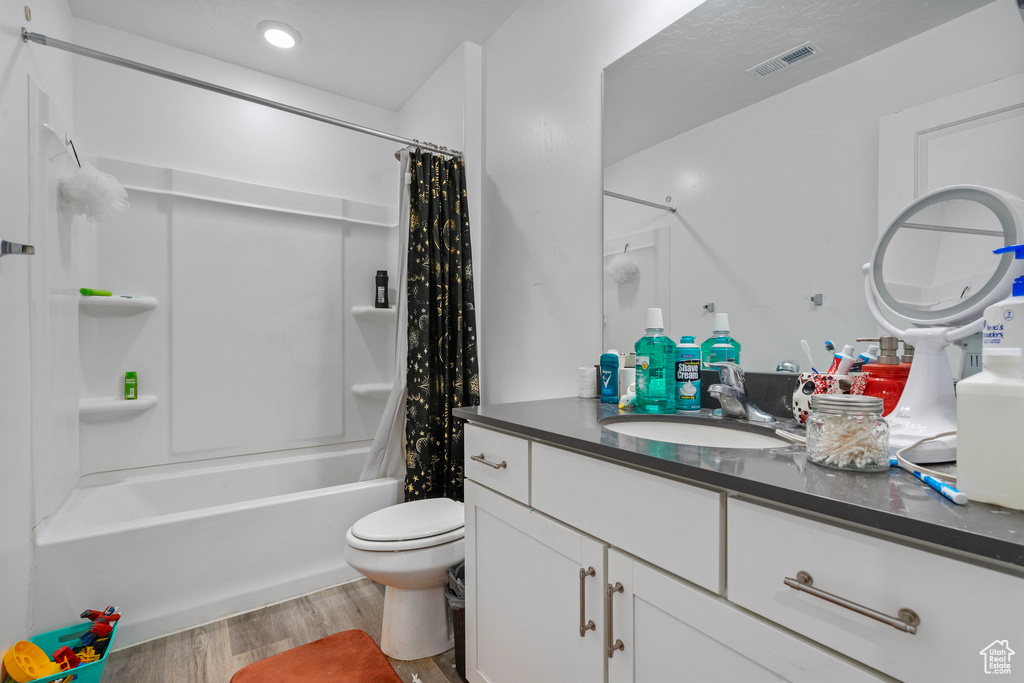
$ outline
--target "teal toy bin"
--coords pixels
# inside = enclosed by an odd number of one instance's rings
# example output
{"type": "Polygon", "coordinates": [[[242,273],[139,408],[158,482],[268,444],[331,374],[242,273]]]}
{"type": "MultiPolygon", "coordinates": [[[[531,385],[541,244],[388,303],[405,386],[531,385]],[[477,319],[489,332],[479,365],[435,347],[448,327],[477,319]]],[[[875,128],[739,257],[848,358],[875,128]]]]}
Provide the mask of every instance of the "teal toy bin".
{"type": "MultiPolygon", "coordinates": [[[[75,676],[74,683],[100,683],[118,628],[118,622],[114,622],[110,640],[101,659],[94,662],[83,664],[71,670],[34,680],[32,683],[47,683],[66,680],[71,675],[75,676]]],[[[53,653],[61,647],[67,646],[73,649],[79,646],[79,638],[87,633],[91,626],[91,622],[83,622],[73,626],[41,634],[28,640],[37,645],[45,652],[52,657],[53,653]]]]}

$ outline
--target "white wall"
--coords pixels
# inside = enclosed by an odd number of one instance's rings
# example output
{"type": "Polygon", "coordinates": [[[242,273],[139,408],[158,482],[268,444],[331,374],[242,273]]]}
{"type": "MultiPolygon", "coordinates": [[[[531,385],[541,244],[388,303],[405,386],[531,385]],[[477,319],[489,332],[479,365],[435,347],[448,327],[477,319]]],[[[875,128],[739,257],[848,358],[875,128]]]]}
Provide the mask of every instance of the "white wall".
{"type": "MultiPolygon", "coordinates": [[[[388,205],[396,204],[394,143],[85,58],[75,58],[76,125],[86,153],[261,184],[388,205]]],[[[82,45],[309,110],[383,130],[396,128],[397,113],[169,46],[83,20],[75,20],[75,39],[82,45]]]]}
{"type": "MultiPolygon", "coordinates": [[[[36,304],[29,296],[30,269],[48,269],[46,250],[31,257],[18,256],[4,257],[0,264],[0,353],[6,359],[3,380],[0,384],[0,461],[0,622],[0,650],[6,651],[14,642],[31,634],[29,595],[31,563],[32,494],[31,433],[34,418],[47,418],[30,414],[32,388],[35,380],[30,373],[30,357],[47,352],[44,344],[30,342],[30,308],[36,304]]],[[[32,3],[32,22],[25,21],[23,1],[4,0],[0,5],[0,150],[0,203],[4,208],[0,237],[9,241],[28,242],[30,221],[29,172],[28,81],[30,77],[48,92],[54,103],[69,118],[72,114],[71,87],[71,56],[23,43],[19,34],[22,27],[69,41],[73,23],[65,0],[41,0],[32,3]]],[[[46,299],[48,292],[34,292],[32,297],[46,299]]]]}
{"type": "MultiPolygon", "coordinates": [[[[743,344],[744,366],[769,371],[783,358],[800,358],[799,339],[808,338],[816,350],[826,336],[841,344],[876,331],[863,299],[861,265],[869,259],[878,233],[877,221],[879,119],[884,115],[1020,72],[1024,66],[1024,28],[1014,0],[1000,0],[939,27],[797,87],[647,149],[606,169],[605,186],[618,192],[658,199],[670,194],[679,210],[676,216],[663,215],[659,222],[674,222],[672,335],[693,334],[702,339],[710,334],[713,322],[701,305],[714,300],[718,311],[729,312],[733,333],[743,344]],[[807,299],[818,291],[825,295],[825,306],[815,307],[807,299]]],[[[633,210],[636,225],[646,225],[653,210],[615,205],[616,217],[633,210]]],[[[607,229],[628,221],[606,220],[607,229]]]]}
{"type": "Polygon", "coordinates": [[[577,367],[599,363],[602,341],[602,238],[601,69],[700,3],[696,0],[621,2],[613,0],[528,0],[485,44],[485,109],[484,248],[480,267],[486,299],[482,390],[485,404],[577,394],[577,367]]]}
{"type": "MultiPolygon", "coordinates": [[[[399,112],[398,135],[433,143],[462,151],[465,157],[470,218],[471,248],[478,272],[484,238],[481,221],[482,212],[483,142],[482,124],[483,94],[483,49],[475,43],[463,42],[408,101],[399,112]]],[[[477,277],[475,284],[475,297],[478,329],[484,314],[481,277],[477,277]]],[[[482,355],[481,339],[478,343],[478,355],[482,355]]]]}

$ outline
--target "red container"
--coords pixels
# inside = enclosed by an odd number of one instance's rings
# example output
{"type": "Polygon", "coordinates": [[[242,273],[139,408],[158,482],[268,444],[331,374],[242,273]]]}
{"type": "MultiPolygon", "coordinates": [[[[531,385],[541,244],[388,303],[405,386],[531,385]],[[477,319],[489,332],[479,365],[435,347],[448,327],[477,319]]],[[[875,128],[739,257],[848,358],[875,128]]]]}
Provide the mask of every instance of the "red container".
{"type": "Polygon", "coordinates": [[[864,374],[867,379],[863,394],[867,396],[877,397],[883,399],[883,416],[887,416],[896,409],[906,384],[910,369],[910,364],[889,365],[878,363],[872,363],[864,367],[864,374]]]}

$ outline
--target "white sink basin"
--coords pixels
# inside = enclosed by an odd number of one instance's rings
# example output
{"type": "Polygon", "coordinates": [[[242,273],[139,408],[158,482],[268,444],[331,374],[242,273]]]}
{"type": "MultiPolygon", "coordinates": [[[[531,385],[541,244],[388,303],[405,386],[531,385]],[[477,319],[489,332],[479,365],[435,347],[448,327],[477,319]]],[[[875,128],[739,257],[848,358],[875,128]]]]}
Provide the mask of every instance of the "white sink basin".
{"type": "Polygon", "coordinates": [[[790,445],[788,441],[772,436],[718,426],[658,420],[645,420],[640,419],[603,423],[604,428],[623,434],[650,440],[709,447],[730,448],[750,448],[757,449],[786,447],[790,445]]]}

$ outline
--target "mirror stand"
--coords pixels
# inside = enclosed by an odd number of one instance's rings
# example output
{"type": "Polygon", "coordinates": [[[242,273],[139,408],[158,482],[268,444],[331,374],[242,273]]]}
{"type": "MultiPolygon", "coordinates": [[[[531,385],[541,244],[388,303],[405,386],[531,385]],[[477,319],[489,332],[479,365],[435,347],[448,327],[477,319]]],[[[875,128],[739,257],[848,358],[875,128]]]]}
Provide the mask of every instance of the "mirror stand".
{"type": "MultiPolygon", "coordinates": [[[[879,238],[871,262],[863,266],[865,297],[869,311],[881,328],[915,347],[914,361],[904,390],[895,410],[886,417],[890,427],[890,449],[895,452],[927,438],[952,431],[954,435],[921,444],[903,457],[916,464],[956,461],[956,397],[946,347],[981,331],[985,308],[1005,297],[1015,277],[1021,274],[1022,265],[1004,256],[992,269],[975,269],[959,297],[940,297],[915,295],[896,289],[904,283],[886,275],[886,264],[890,273],[897,275],[920,263],[916,253],[922,252],[920,239],[911,250],[897,240],[909,230],[916,235],[930,235],[929,239],[949,242],[947,251],[956,253],[955,264],[963,265],[972,256],[988,258],[993,246],[1016,245],[1024,234],[1024,200],[1008,193],[980,186],[960,185],[937,189],[916,199],[893,220],[879,238]],[[971,244],[963,244],[963,235],[976,235],[971,244]]],[[[959,288],[964,280],[954,271],[950,280],[959,288]]],[[[941,268],[948,273],[954,264],[947,260],[941,268]]]]}

